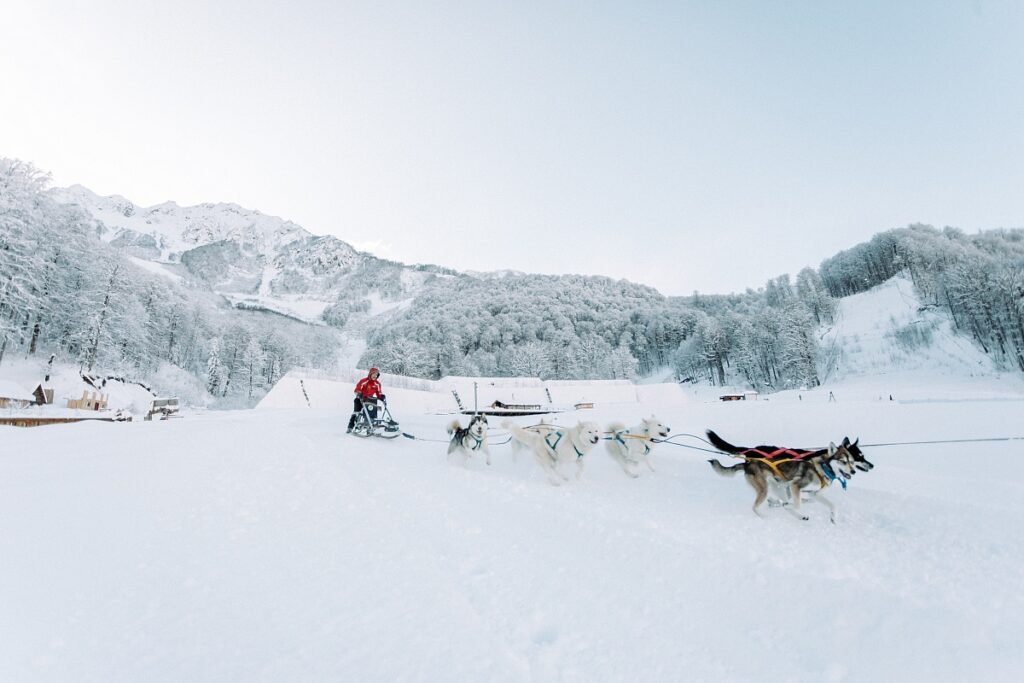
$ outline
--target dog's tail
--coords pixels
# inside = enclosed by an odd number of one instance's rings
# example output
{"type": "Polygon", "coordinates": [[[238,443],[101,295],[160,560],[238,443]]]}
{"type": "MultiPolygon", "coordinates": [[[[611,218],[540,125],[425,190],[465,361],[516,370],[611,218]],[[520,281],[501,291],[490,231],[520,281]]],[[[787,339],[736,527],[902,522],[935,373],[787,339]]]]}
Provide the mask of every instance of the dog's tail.
{"type": "Polygon", "coordinates": [[[506,419],[501,424],[502,428],[510,432],[514,442],[525,444],[532,444],[539,435],[535,432],[525,429],[506,419]]]}
{"type": "Polygon", "coordinates": [[[711,444],[721,451],[728,453],[737,453],[744,449],[735,446],[727,442],[718,435],[713,430],[707,430],[706,433],[711,444]]]}
{"type": "Polygon", "coordinates": [[[729,477],[733,476],[738,472],[744,469],[745,462],[732,466],[724,466],[716,459],[710,459],[708,460],[715,472],[722,476],[729,477]]]}
{"type": "Polygon", "coordinates": [[[454,434],[457,430],[461,428],[461,424],[458,420],[454,420],[447,426],[447,433],[450,435],[454,434]]]}
{"type": "Polygon", "coordinates": [[[524,441],[525,439],[524,435],[526,431],[508,419],[506,419],[501,422],[501,427],[511,433],[515,440],[520,441],[524,441]]]}
{"type": "Polygon", "coordinates": [[[607,432],[614,434],[625,431],[626,428],[624,424],[619,422],[612,422],[607,427],[607,432]]]}

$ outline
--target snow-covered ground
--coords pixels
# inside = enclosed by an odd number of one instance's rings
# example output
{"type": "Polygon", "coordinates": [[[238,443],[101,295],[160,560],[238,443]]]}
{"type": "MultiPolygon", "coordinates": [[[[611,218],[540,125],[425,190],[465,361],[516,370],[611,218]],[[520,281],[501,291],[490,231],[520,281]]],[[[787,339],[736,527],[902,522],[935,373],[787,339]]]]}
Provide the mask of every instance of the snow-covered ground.
{"type": "Polygon", "coordinates": [[[903,276],[897,276],[870,290],[838,300],[839,306],[835,324],[825,330],[820,341],[825,366],[821,374],[824,382],[844,381],[853,378],[867,377],[872,381],[888,376],[913,374],[918,380],[923,370],[931,379],[959,385],[964,379],[996,376],[999,372],[992,359],[966,335],[958,335],[947,312],[933,307],[923,306],[911,282],[903,276]]]}
{"type": "MultiPolygon", "coordinates": [[[[391,399],[404,430],[425,440],[365,441],[343,434],[347,408],[209,412],[169,422],[77,425],[0,432],[0,681],[276,680],[557,681],[636,680],[823,681],[1016,680],[1024,666],[1024,537],[1014,527],[1024,510],[1024,441],[865,449],[877,467],[827,495],[842,506],[834,526],[819,505],[806,523],[774,508],[758,519],[749,509],[754,495],[742,480],[716,477],[699,451],[661,445],[655,454],[657,472],[629,480],[601,450],[591,454],[584,478],[559,488],[548,485],[533,462],[495,445],[491,468],[476,459],[465,467],[445,463],[444,416],[426,415],[391,399]]],[[[699,399],[667,408],[659,402],[601,405],[578,416],[631,422],[653,411],[676,431],[697,434],[709,426],[733,442],[815,446],[848,434],[868,443],[1020,435],[1024,393],[1019,384],[985,392],[965,391],[933,403],[879,400],[882,385],[833,388],[838,401],[828,402],[826,390],[780,394],[767,401],[728,403],[699,399]]],[[[914,391],[886,380],[897,397],[914,391]]]]}

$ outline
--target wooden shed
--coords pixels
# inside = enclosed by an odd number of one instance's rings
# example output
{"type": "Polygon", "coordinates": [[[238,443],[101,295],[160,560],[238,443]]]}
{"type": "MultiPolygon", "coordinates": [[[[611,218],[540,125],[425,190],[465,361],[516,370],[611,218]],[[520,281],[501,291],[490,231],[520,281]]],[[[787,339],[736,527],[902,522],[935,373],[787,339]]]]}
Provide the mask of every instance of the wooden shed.
{"type": "Polygon", "coordinates": [[[0,380],[0,408],[24,408],[34,403],[35,399],[31,393],[15,383],[8,380],[0,380]]]}

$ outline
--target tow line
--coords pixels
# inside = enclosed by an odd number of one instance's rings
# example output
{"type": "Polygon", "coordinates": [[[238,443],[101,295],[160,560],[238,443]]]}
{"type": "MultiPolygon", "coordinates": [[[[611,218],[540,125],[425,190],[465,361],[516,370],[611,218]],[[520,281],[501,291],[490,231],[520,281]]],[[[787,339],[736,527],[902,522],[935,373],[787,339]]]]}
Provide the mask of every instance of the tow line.
{"type": "MultiPolygon", "coordinates": [[[[402,436],[408,439],[419,441],[438,443],[449,443],[451,439],[434,439],[416,436],[402,431],[402,436]]],[[[488,441],[488,445],[503,445],[510,442],[512,438],[510,434],[504,441],[488,441]]]]}
{"type": "MultiPolygon", "coordinates": [[[[1012,436],[1008,437],[993,437],[966,439],[932,440],[922,441],[894,442],[859,444],[864,448],[871,448],[899,446],[951,444],[997,442],[1024,441],[1024,436],[1012,436]]],[[[665,443],[671,445],[699,451],[718,454],[722,453],[729,454],[717,449],[709,449],[687,444],[675,443],[673,439],[682,437],[695,439],[710,445],[709,441],[698,435],[680,433],[668,439],[652,439],[656,443],[665,443]]],[[[820,450],[818,447],[810,450],[820,450]]]]}
{"type": "MultiPolygon", "coordinates": [[[[1024,441],[1024,436],[1010,436],[1008,437],[993,437],[962,439],[932,440],[899,442],[869,443],[860,445],[865,448],[873,448],[899,446],[953,444],[1024,441]]],[[[719,454],[725,453],[715,448],[706,448],[689,444],[677,443],[673,440],[680,438],[688,438],[697,440],[706,444],[712,445],[708,440],[698,435],[683,433],[679,433],[665,439],[650,438],[652,443],[665,444],[708,453],[719,454]]],[[[402,437],[413,440],[438,443],[448,443],[450,439],[434,439],[416,436],[402,431],[402,437]]],[[[510,433],[504,440],[496,441],[488,441],[488,445],[503,445],[508,443],[513,439],[510,433]]],[[[555,424],[539,424],[530,427],[540,427],[559,428],[555,424]]],[[[819,450],[817,447],[810,450],[819,450]]]]}

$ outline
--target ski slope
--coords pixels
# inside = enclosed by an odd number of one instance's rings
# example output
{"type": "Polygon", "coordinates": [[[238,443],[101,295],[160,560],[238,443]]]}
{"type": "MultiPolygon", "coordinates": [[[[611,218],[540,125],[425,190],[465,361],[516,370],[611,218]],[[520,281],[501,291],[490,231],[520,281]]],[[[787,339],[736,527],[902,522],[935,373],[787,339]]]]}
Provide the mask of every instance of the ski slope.
{"type": "Polygon", "coordinates": [[[953,396],[967,388],[975,390],[990,386],[990,380],[1002,375],[992,359],[966,335],[957,334],[949,315],[943,310],[923,305],[911,281],[899,275],[865,292],[840,299],[835,323],[822,333],[820,341],[824,364],[821,374],[825,383],[895,385],[908,386],[928,392],[950,386],[953,396]],[[900,333],[911,340],[910,344],[900,343],[900,333]]]}
{"type": "MultiPolygon", "coordinates": [[[[865,449],[877,468],[828,494],[840,507],[839,524],[831,525],[824,507],[813,506],[805,523],[776,508],[759,518],[750,511],[753,494],[742,480],[715,476],[701,452],[661,445],[655,454],[657,472],[629,480],[601,450],[591,453],[583,480],[552,488],[527,456],[514,460],[509,446],[493,446],[493,466],[446,464],[444,442],[361,440],[344,434],[345,415],[327,409],[205,412],[169,422],[77,425],[0,432],[0,681],[217,681],[344,680],[487,681],[720,680],[741,681],[1016,680],[1024,665],[1024,536],[1013,530],[1024,509],[1024,441],[865,449]]],[[[826,390],[773,396],[771,401],[608,404],[578,417],[632,422],[653,411],[676,432],[699,433],[709,426],[734,442],[812,446],[850,434],[866,443],[1020,435],[1024,391],[960,395],[961,400],[900,403],[840,389],[829,403],[826,390]]],[[[394,401],[403,429],[423,439],[443,440],[446,417],[423,414],[394,401]]]]}

